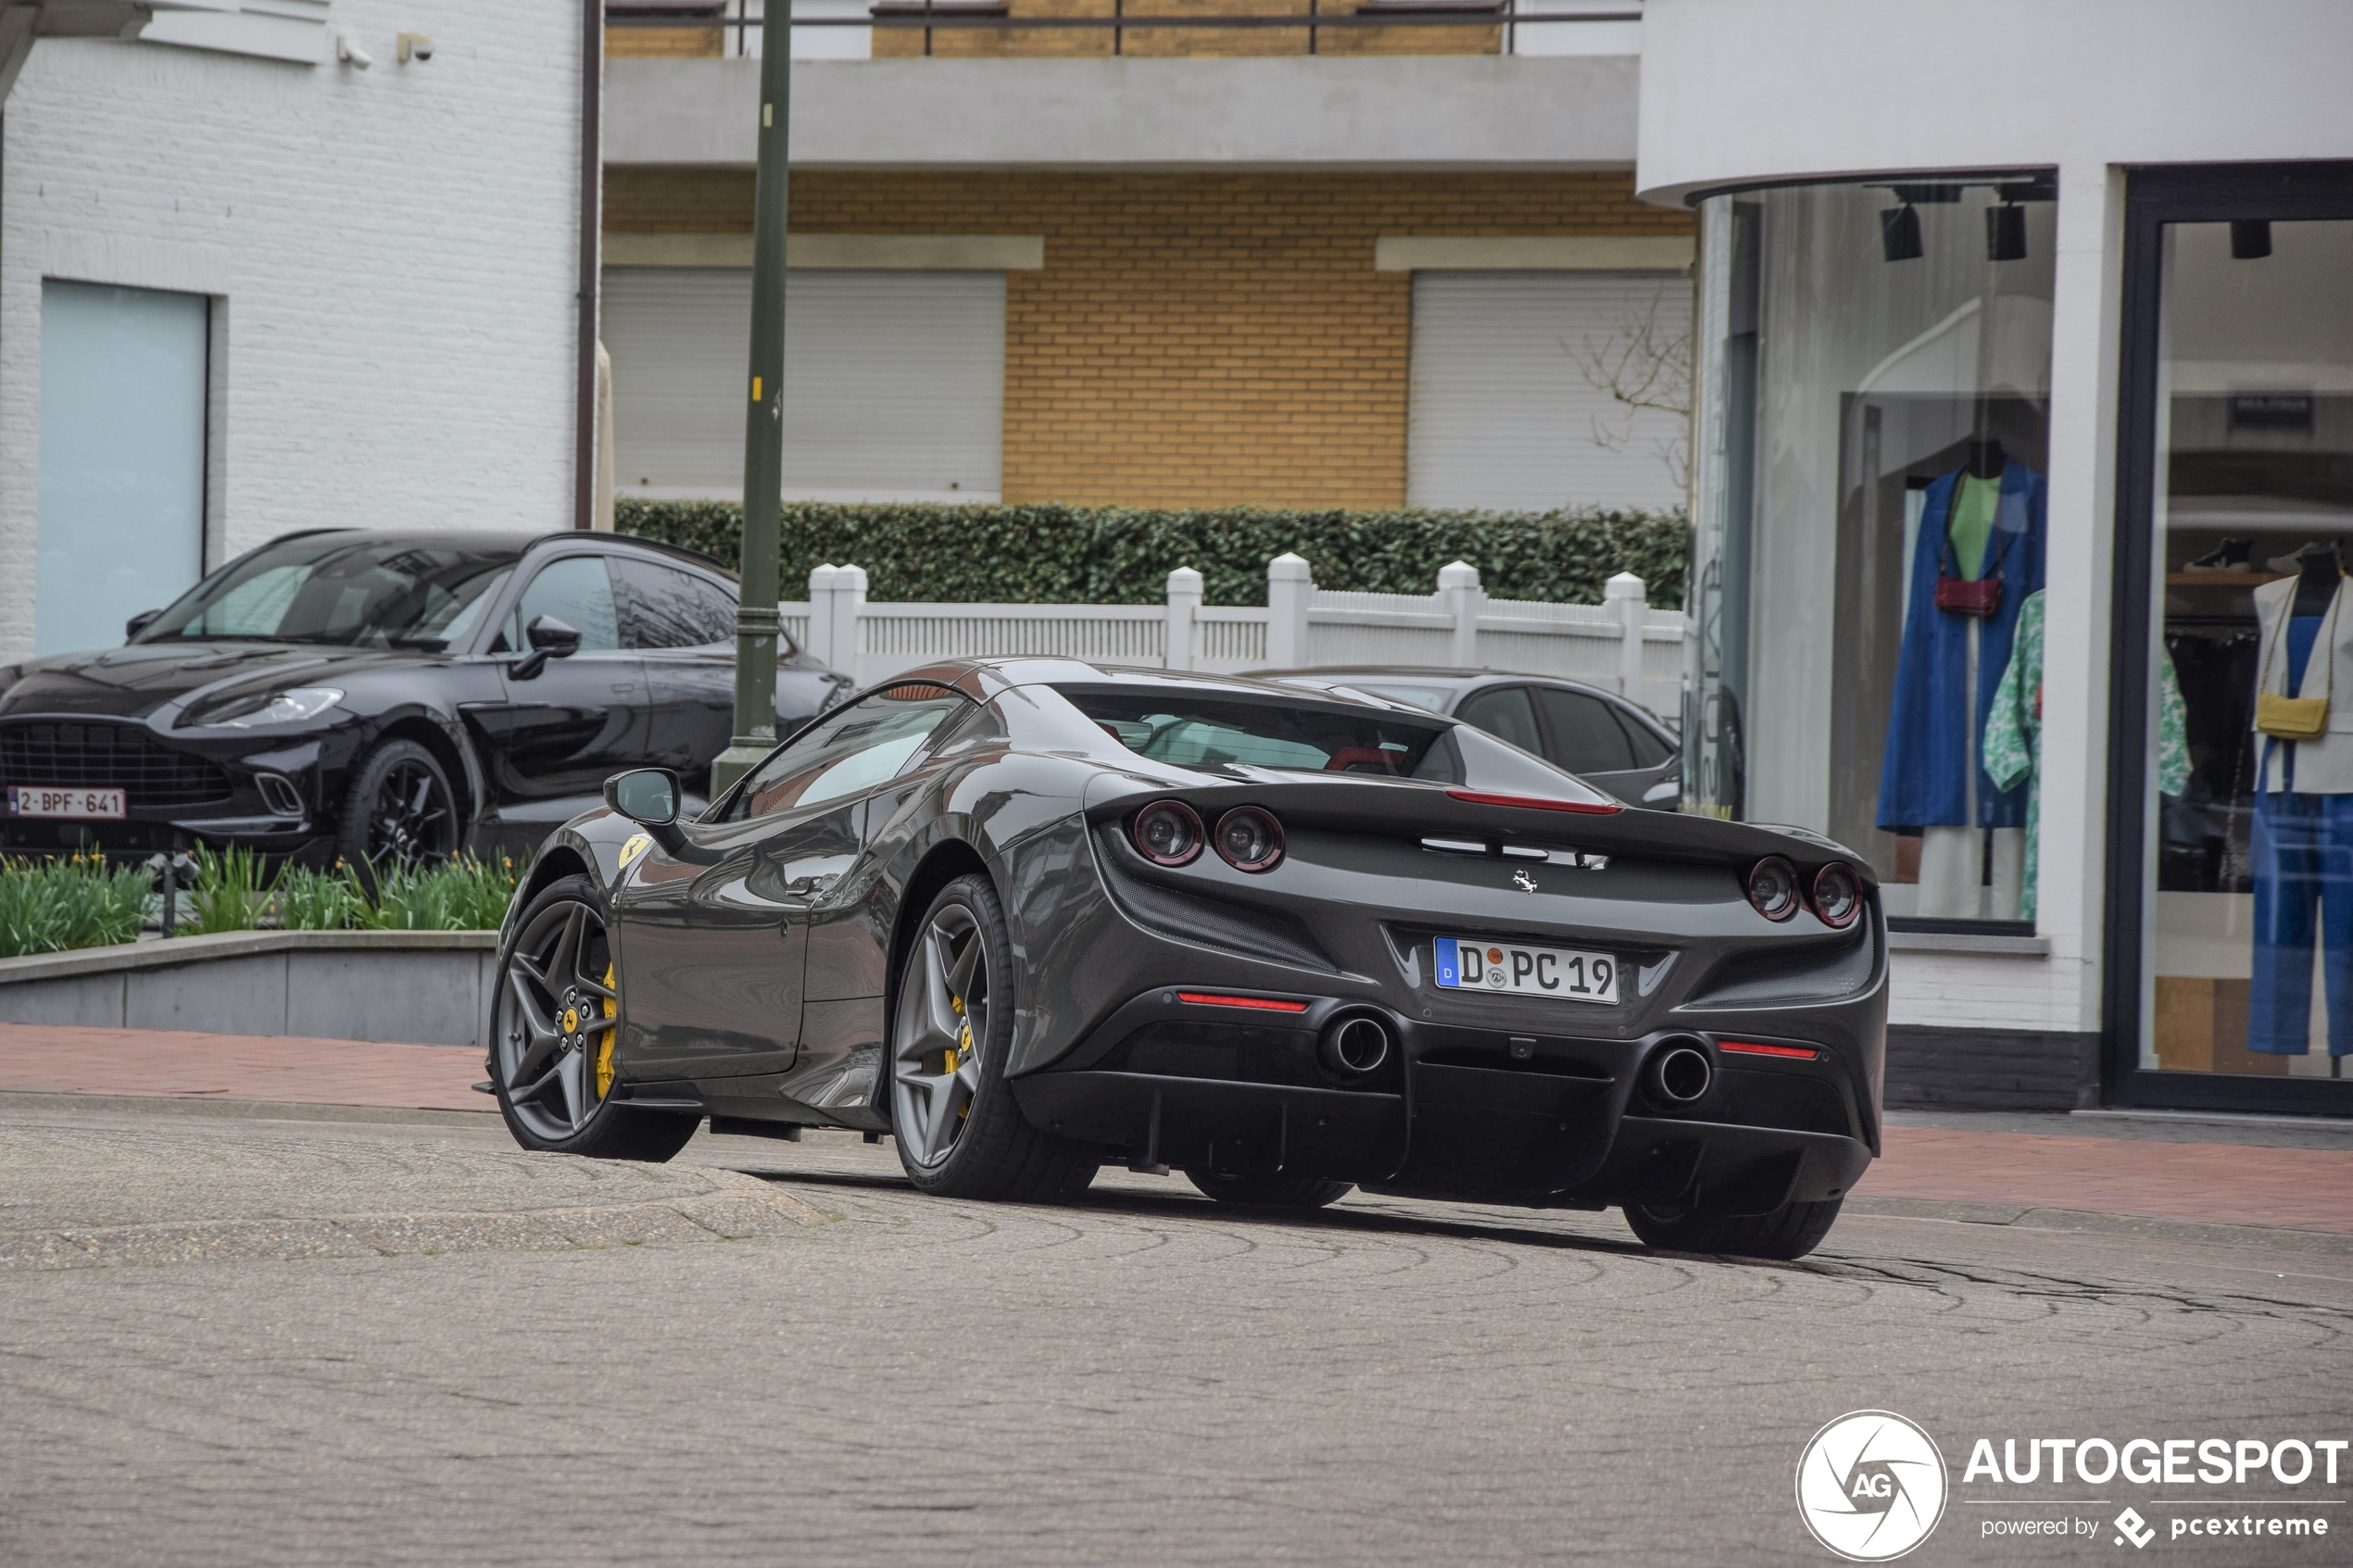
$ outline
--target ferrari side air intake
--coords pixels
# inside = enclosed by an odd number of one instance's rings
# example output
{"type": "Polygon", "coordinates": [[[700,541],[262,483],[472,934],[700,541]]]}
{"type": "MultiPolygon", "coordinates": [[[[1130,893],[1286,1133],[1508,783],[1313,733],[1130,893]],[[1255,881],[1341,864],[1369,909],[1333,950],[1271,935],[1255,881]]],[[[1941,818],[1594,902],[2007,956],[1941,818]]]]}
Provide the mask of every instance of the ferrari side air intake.
{"type": "Polygon", "coordinates": [[[1319,1058],[1327,1071],[1343,1079],[1364,1079],[1377,1073],[1387,1063],[1393,1045],[1390,1026],[1378,1017],[1368,1013],[1344,1013],[1327,1025],[1319,1043],[1319,1058]]]}
{"type": "Polygon", "coordinates": [[[1707,1054],[1693,1042],[1670,1042],[1652,1054],[1643,1069],[1642,1082],[1645,1094],[1654,1103],[1666,1108],[1688,1107],[1705,1097],[1713,1082],[1713,1065],[1707,1054]]]}

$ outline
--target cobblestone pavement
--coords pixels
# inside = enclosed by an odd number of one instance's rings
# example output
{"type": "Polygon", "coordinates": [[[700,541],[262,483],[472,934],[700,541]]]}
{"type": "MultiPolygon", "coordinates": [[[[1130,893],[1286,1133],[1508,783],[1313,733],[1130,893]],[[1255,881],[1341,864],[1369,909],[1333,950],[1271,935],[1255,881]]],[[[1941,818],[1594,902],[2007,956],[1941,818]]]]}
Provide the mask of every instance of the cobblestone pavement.
{"type": "MultiPolygon", "coordinates": [[[[1850,1214],[1814,1260],[1788,1268],[1642,1252],[1616,1217],[1353,1198],[1312,1218],[1216,1210],[1177,1181],[1107,1173],[1087,1202],[1056,1209],[922,1200],[898,1180],[891,1149],[819,1134],[798,1145],[702,1136],[663,1169],[522,1157],[473,1118],[307,1122],[24,1104],[1,1105],[0,1297],[0,1563],[925,1563],[1829,1562],[1803,1532],[1791,1496],[1799,1449],[1823,1422],[1860,1407],[1902,1411],[1943,1444],[1957,1500],[1911,1562],[2117,1561],[2110,1537],[1989,1542],[1987,1520],[2113,1517],[2128,1501],[2164,1529],[2168,1499],[2295,1499],[2353,1532],[2353,1464],[2334,1487],[1960,1485],[1974,1437],[2353,1436],[2353,1242],[2305,1236],[2298,1248],[1850,1214]],[[273,1237],[269,1223],[331,1227],[333,1248],[273,1237]],[[2101,1499],[2072,1508],[2020,1508],[2015,1498],[2101,1499]]],[[[2344,1561],[2338,1542],[2308,1542],[2214,1544],[2210,1562],[2344,1561]]]]}

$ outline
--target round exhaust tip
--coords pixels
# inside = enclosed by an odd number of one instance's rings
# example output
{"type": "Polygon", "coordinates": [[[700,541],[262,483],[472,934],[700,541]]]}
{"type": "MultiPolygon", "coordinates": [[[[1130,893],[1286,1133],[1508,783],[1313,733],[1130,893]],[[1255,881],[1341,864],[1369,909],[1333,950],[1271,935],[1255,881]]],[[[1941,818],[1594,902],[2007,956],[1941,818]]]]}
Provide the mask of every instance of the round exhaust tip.
{"type": "Polygon", "coordinates": [[[1390,1027],[1377,1017],[1366,1014],[1343,1015],[1325,1029],[1318,1052],[1326,1069],[1344,1078],[1363,1078],[1379,1071],[1388,1061],[1392,1044],[1390,1027]]]}
{"type": "Polygon", "coordinates": [[[1713,1064],[1706,1053],[1694,1045],[1679,1043],[1652,1056],[1645,1073],[1645,1082],[1654,1098],[1667,1105],[1682,1106],[1692,1104],[1704,1098],[1712,1085],[1713,1064]]]}

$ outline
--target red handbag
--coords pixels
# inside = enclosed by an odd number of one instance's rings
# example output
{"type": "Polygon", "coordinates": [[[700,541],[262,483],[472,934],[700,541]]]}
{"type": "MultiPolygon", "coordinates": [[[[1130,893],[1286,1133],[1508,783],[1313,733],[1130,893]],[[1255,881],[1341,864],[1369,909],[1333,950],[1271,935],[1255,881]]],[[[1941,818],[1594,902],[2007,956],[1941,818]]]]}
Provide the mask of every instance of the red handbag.
{"type": "Polygon", "coordinates": [[[1953,563],[1953,546],[1947,534],[1933,595],[1934,607],[1941,611],[1981,619],[1991,619],[1998,615],[2004,596],[1997,553],[1994,575],[1976,580],[1964,579],[1945,569],[1953,563]]]}

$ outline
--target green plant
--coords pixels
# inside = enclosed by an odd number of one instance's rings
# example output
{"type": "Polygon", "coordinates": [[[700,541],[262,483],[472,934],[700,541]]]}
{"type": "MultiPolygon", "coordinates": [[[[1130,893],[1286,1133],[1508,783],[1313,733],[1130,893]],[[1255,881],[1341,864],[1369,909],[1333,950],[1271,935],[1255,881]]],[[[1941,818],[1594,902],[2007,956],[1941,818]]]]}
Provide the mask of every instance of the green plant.
{"type": "MultiPolygon", "coordinates": [[[[1084,508],[1058,504],[990,505],[792,503],[780,519],[781,571],[786,595],[799,596],[813,566],[854,562],[868,570],[871,596],[879,601],[1153,603],[1164,597],[1167,571],[1187,565],[1202,571],[1209,604],[1263,605],[1267,560],[1289,550],[1306,557],[1319,586],[1342,590],[1429,595],[1439,568],[1459,558],[1480,569],[1483,588],[1494,598],[1598,603],[1608,577],[1627,570],[1643,578],[1653,605],[1680,604],[1689,547],[1689,525],[1682,515],[1586,508],[1519,514],[1427,509],[1169,508],[1084,508]]],[[[618,530],[702,550],[733,567],[740,554],[740,508],[731,502],[653,501],[623,497],[615,505],[618,530]]]]}
{"type": "MultiPolygon", "coordinates": [[[[374,901],[360,909],[355,922],[363,928],[388,930],[484,930],[498,926],[523,869],[511,858],[501,854],[494,862],[461,857],[423,867],[395,866],[378,871],[374,901]]],[[[359,882],[356,875],[350,878],[355,889],[359,882]]]]}
{"type": "Polygon", "coordinates": [[[263,909],[264,863],[257,853],[237,845],[220,850],[200,847],[194,852],[197,873],[188,896],[189,913],[174,925],[179,935],[208,935],[255,929],[263,909]]]}
{"type": "Polygon", "coordinates": [[[111,866],[102,857],[79,855],[57,859],[0,859],[0,958],[132,942],[136,939],[155,879],[144,866],[111,866]]]}
{"type": "Polygon", "coordinates": [[[290,864],[282,869],[272,887],[271,899],[279,927],[283,930],[329,931],[346,929],[357,923],[369,903],[356,878],[339,861],[334,869],[326,872],[290,864]]]}

